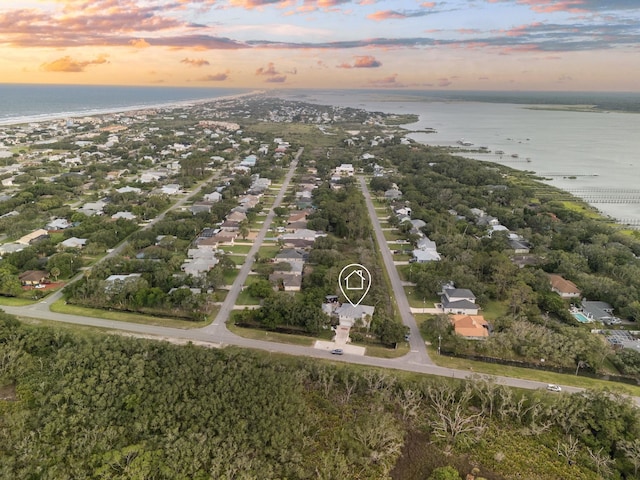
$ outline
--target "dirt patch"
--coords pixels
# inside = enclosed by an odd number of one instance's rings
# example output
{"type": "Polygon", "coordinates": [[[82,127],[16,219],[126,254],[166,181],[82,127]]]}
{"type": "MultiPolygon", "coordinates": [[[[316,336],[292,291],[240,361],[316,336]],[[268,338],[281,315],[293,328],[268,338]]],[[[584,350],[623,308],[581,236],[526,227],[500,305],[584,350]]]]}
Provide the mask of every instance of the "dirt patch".
{"type": "Polygon", "coordinates": [[[504,480],[503,476],[486,470],[476,463],[471,461],[467,456],[447,454],[439,447],[430,442],[429,434],[417,431],[410,431],[407,436],[401,456],[390,474],[393,480],[425,480],[436,468],[449,465],[455,468],[463,478],[475,470],[482,478],[489,480],[504,480]]]}
{"type": "Polygon", "coordinates": [[[0,401],[17,401],[17,394],[15,385],[8,385],[0,386],[0,401]]]}

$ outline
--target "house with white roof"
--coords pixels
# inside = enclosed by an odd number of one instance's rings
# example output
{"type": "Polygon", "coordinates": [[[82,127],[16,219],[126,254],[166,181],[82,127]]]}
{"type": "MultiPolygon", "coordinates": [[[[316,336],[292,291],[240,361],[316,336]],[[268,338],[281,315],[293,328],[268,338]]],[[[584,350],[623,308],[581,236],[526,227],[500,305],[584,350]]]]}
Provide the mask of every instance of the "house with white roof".
{"type": "Polygon", "coordinates": [[[349,176],[353,176],[355,172],[354,168],[352,164],[341,164],[340,166],[336,167],[335,171],[335,175],[341,177],[349,176]]]}
{"type": "Polygon", "coordinates": [[[375,307],[361,304],[355,306],[349,303],[345,303],[334,310],[334,314],[338,319],[341,326],[351,327],[355,325],[358,321],[362,322],[363,326],[368,327],[371,321],[371,319],[375,311],[375,307]]]}
{"type": "Polygon", "coordinates": [[[63,248],[82,248],[86,245],[87,239],[84,239],[75,237],[71,237],[61,242],[60,242],[59,246],[63,248]]]}

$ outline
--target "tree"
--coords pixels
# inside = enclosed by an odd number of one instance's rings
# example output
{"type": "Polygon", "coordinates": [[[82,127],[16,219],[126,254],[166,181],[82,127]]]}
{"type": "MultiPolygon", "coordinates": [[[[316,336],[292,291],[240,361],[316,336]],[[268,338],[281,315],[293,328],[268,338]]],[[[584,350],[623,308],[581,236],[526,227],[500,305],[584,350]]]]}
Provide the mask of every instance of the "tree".
{"type": "Polygon", "coordinates": [[[246,240],[250,232],[248,221],[244,220],[239,224],[238,231],[243,240],[246,240]]]}
{"type": "Polygon", "coordinates": [[[11,297],[18,296],[22,291],[20,280],[19,281],[18,276],[11,271],[12,270],[9,265],[2,265],[0,268],[0,295],[11,296],[11,297]]]}
{"type": "Polygon", "coordinates": [[[622,441],[620,444],[620,448],[624,453],[625,457],[630,461],[634,468],[634,477],[638,477],[638,472],[640,468],[640,439],[637,438],[631,441],[622,441]]]}
{"type": "Polygon", "coordinates": [[[54,277],[54,281],[58,282],[57,281],[60,274],[61,273],[59,268],[54,266],[55,267],[50,268],[49,273],[54,277]]]}
{"type": "Polygon", "coordinates": [[[269,297],[273,295],[273,288],[269,281],[264,279],[260,279],[247,287],[248,293],[253,297],[262,299],[269,297]]]}
{"type": "Polygon", "coordinates": [[[440,467],[434,470],[427,480],[462,480],[457,470],[450,466],[443,466],[445,467],[440,467]]]}
{"type": "Polygon", "coordinates": [[[405,335],[407,334],[408,328],[399,322],[385,316],[382,316],[382,318],[378,318],[375,323],[374,332],[379,336],[381,343],[391,346],[394,346],[398,343],[404,340],[405,335]]]}

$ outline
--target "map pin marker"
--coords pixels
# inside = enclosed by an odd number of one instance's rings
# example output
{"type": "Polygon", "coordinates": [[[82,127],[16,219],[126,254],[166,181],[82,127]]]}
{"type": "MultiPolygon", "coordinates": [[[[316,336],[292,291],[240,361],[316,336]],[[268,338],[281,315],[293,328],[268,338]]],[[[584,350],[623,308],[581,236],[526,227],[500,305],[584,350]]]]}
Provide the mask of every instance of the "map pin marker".
{"type": "Polygon", "coordinates": [[[354,263],[346,266],[341,270],[338,281],[340,289],[343,295],[351,305],[355,307],[360,304],[367,294],[371,286],[371,275],[367,268],[360,264],[354,263]]]}

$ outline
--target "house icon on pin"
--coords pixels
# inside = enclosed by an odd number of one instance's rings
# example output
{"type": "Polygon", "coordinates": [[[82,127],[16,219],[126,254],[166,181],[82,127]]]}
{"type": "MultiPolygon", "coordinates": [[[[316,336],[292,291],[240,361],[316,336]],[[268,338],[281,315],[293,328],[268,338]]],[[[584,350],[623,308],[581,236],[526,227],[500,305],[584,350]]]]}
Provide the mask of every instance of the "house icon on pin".
{"type": "Polygon", "coordinates": [[[364,290],[365,277],[362,270],[355,270],[345,277],[346,290],[364,290]]]}

